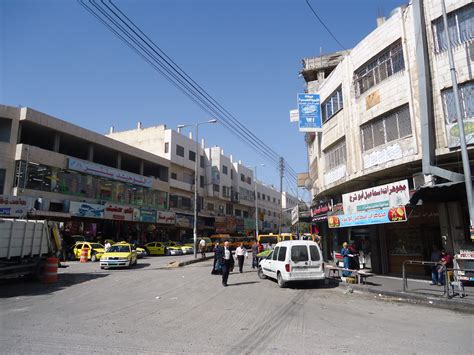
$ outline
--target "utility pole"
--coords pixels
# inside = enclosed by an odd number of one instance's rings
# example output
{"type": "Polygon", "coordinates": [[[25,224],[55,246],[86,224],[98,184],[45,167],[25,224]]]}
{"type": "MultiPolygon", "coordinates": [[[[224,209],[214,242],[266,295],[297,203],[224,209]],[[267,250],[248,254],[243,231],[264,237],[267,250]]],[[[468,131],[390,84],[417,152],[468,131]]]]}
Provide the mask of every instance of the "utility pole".
{"type": "Polygon", "coordinates": [[[449,33],[449,29],[447,15],[446,11],[445,0],[441,0],[445,37],[449,61],[451,77],[453,88],[454,99],[457,119],[460,135],[460,142],[462,159],[464,174],[469,215],[470,223],[471,237],[472,239],[472,232],[474,224],[474,209],[472,191],[472,186],[470,166],[465,135],[464,120],[460,105],[458,87],[456,75],[456,71],[452,52],[452,48],[449,33]]]}
{"type": "Polygon", "coordinates": [[[279,161],[280,181],[280,205],[279,224],[279,234],[280,236],[282,232],[281,228],[282,216],[283,209],[282,211],[282,197],[283,187],[284,167],[285,167],[284,164],[285,164],[283,156],[282,158],[281,156],[279,161]]]}

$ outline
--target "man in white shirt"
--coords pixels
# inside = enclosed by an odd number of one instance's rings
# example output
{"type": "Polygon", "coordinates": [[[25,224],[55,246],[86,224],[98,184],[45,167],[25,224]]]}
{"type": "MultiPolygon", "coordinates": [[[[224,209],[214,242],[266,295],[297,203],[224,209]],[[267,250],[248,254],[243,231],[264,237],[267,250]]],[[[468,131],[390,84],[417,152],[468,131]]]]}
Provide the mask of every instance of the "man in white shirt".
{"type": "Polygon", "coordinates": [[[106,252],[108,251],[108,250],[111,246],[111,245],[109,241],[106,242],[104,247],[106,252]]]}
{"type": "Polygon", "coordinates": [[[242,273],[243,271],[244,258],[248,255],[247,252],[246,248],[243,245],[243,243],[240,243],[239,247],[236,249],[236,253],[235,253],[237,257],[239,268],[239,272],[242,273]]]}

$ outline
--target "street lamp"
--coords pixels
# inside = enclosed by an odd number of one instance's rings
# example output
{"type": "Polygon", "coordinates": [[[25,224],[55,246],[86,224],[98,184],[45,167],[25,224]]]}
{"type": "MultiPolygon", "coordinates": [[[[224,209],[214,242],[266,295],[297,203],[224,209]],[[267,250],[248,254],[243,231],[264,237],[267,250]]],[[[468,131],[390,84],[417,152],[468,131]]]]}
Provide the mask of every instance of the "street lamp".
{"type": "Polygon", "coordinates": [[[210,123],[216,123],[219,121],[216,119],[209,119],[211,120],[195,123],[196,124],[178,125],[177,128],[180,129],[191,126],[195,126],[195,139],[196,143],[195,158],[195,166],[194,189],[194,219],[193,228],[194,250],[194,258],[197,258],[197,226],[198,212],[197,208],[198,190],[198,158],[200,159],[199,147],[198,142],[198,131],[199,125],[210,123]]]}
{"type": "Polygon", "coordinates": [[[264,167],[265,165],[266,164],[261,164],[253,167],[254,171],[254,184],[255,186],[254,190],[255,208],[255,220],[256,226],[255,224],[256,237],[257,242],[258,240],[258,232],[259,234],[258,227],[258,211],[257,192],[257,167],[264,167]]]}

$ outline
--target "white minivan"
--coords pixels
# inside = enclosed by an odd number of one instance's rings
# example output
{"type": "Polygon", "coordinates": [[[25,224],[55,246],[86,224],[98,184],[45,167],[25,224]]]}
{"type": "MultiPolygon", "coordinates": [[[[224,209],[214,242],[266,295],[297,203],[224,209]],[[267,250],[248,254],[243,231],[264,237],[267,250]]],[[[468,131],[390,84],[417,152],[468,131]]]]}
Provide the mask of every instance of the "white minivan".
{"type": "Polygon", "coordinates": [[[325,280],[324,264],[321,252],[318,244],[312,241],[296,240],[290,241],[283,241],[276,244],[272,253],[267,258],[260,261],[258,272],[258,276],[262,279],[269,277],[277,280],[278,286],[283,288],[288,282],[295,281],[325,280]]]}

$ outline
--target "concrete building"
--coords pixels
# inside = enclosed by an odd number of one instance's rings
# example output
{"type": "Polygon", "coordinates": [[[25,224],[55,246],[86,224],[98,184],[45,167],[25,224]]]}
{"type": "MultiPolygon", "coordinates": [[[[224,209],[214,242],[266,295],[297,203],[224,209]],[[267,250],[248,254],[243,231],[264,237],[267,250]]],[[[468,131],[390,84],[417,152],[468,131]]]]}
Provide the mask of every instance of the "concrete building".
{"type": "Polygon", "coordinates": [[[128,237],[145,238],[149,224],[157,224],[157,211],[168,210],[169,190],[169,161],[156,155],[141,150],[43,113],[27,108],[16,108],[0,105],[0,191],[1,195],[0,207],[1,215],[8,217],[25,217],[54,218],[66,222],[71,233],[89,235],[93,237],[101,236],[116,240],[128,237]],[[24,204],[24,208],[17,207],[24,204]]]}
{"type": "MultiPolygon", "coordinates": [[[[415,1],[410,4],[393,10],[388,18],[378,19],[378,27],[349,51],[336,53],[333,57],[328,56],[304,59],[302,73],[307,82],[307,91],[320,93],[323,128],[322,133],[307,133],[315,221],[332,250],[338,250],[343,241],[350,240],[371,254],[371,266],[376,272],[399,273],[404,260],[430,260],[431,245],[436,244],[456,254],[464,244],[471,244],[468,234],[469,225],[459,149],[459,131],[454,105],[440,2],[428,1],[415,1]],[[404,223],[381,222],[368,219],[361,223],[370,213],[383,207],[388,214],[388,207],[402,207],[404,223]],[[376,202],[372,197],[391,191],[390,183],[408,192],[396,202],[376,202]],[[416,207],[407,202],[416,190],[415,201],[422,200],[416,207]]],[[[470,127],[474,120],[473,91],[473,40],[474,4],[466,0],[446,0],[449,22],[449,31],[453,48],[468,144],[474,143],[470,127]]],[[[420,268],[414,272],[426,272],[420,268]]],[[[469,145],[469,156],[473,155],[469,145]]]]}
{"type": "MultiPolygon", "coordinates": [[[[217,233],[236,233],[253,235],[255,228],[255,182],[252,169],[243,165],[241,161],[235,161],[233,157],[225,155],[222,147],[206,147],[203,139],[199,145],[199,171],[198,204],[199,208],[198,227],[198,234],[203,235],[217,233]]],[[[179,233],[178,238],[191,237],[192,233],[194,202],[194,168],[196,153],[196,142],[190,132],[188,136],[167,128],[163,125],[143,129],[140,125],[137,129],[119,132],[112,132],[107,136],[170,160],[170,210],[176,213],[179,218],[188,219],[188,224],[179,233]]],[[[257,182],[257,190],[261,196],[265,195],[265,200],[258,201],[260,211],[265,213],[260,214],[260,229],[269,232],[277,232],[279,220],[275,218],[279,213],[281,201],[278,190],[257,182]]]]}

